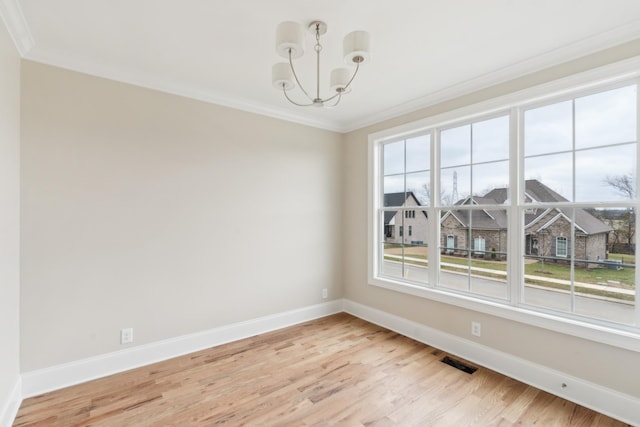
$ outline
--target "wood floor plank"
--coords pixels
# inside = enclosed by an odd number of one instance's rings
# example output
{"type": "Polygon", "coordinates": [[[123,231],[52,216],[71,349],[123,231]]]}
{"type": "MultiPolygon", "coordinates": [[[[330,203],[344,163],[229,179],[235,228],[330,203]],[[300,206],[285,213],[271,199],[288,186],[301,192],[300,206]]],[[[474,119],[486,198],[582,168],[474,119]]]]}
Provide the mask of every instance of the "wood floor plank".
{"type": "Polygon", "coordinates": [[[531,425],[558,426],[621,426],[625,424],[481,367],[471,375],[440,362],[446,353],[362,320],[343,313],[212,348],[28,399],[22,403],[13,427],[58,426],[263,426],[495,426],[531,425]]]}

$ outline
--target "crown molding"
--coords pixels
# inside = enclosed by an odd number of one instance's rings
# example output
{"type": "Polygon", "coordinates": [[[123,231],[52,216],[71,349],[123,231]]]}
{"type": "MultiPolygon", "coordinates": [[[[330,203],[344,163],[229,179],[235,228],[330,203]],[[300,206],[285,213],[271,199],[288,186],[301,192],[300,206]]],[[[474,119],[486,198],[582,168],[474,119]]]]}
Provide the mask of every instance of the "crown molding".
{"type": "Polygon", "coordinates": [[[361,120],[355,121],[345,126],[343,132],[350,132],[410,113],[493,86],[531,74],[555,66],[629,42],[636,39],[640,38],[640,20],[634,20],[624,25],[581,40],[545,53],[493,71],[472,79],[465,81],[397,106],[376,114],[369,115],[361,120]]]}
{"type": "Polygon", "coordinates": [[[0,17],[5,24],[10,35],[20,55],[23,57],[33,48],[35,44],[18,0],[0,0],[0,17]]]}
{"type": "Polygon", "coordinates": [[[640,38],[640,20],[635,20],[611,30],[600,33],[554,50],[496,70],[415,99],[351,121],[326,119],[290,111],[284,108],[265,104],[170,79],[119,69],[108,64],[78,60],[58,52],[38,50],[34,42],[19,4],[18,0],[0,0],[0,12],[21,55],[26,59],[103,78],[202,101],[290,122],[340,133],[347,133],[415,112],[422,109],[574,60],[640,38]]]}
{"type": "Polygon", "coordinates": [[[259,103],[227,94],[169,79],[154,77],[144,73],[133,72],[116,68],[104,63],[100,64],[76,59],[57,52],[50,51],[46,52],[40,51],[36,48],[26,55],[25,59],[51,66],[123,83],[221,106],[308,126],[340,133],[344,131],[342,127],[331,121],[313,118],[275,107],[259,103]]]}

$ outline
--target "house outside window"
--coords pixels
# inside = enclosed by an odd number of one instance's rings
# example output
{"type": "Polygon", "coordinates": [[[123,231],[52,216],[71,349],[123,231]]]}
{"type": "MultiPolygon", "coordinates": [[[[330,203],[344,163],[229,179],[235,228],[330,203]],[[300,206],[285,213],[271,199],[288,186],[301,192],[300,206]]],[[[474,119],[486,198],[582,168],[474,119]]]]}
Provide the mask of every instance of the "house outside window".
{"type": "MultiPolygon", "coordinates": [[[[640,282],[635,266],[635,244],[617,245],[631,251],[625,254],[611,252],[613,237],[635,233],[637,201],[635,189],[639,181],[637,176],[638,82],[640,67],[633,67],[616,78],[609,78],[602,83],[576,84],[577,89],[548,93],[542,87],[487,102],[486,114],[481,104],[370,135],[373,227],[370,232],[372,263],[368,281],[372,284],[517,320],[526,315],[537,323],[595,340],[594,333],[606,342],[608,338],[587,325],[605,325],[614,330],[633,330],[640,334],[640,310],[637,306],[635,284],[640,282]],[[425,221],[424,252],[429,264],[412,265],[416,258],[401,258],[402,268],[389,269],[386,259],[400,250],[375,234],[382,220],[395,213],[406,212],[400,217],[415,236],[416,228],[408,201],[419,207],[416,217],[435,218],[439,221],[425,221]],[[613,284],[606,301],[592,291],[604,282],[613,284]],[[473,254],[478,253],[497,261],[490,271],[473,254]],[[404,195],[396,203],[386,204],[393,194],[404,195]]],[[[401,254],[414,249],[405,244],[401,254]]]]}
{"type": "Polygon", "coordinates": [[[408,236],[411,237],[412,235],[412,227],[410,224],[408,227],[408,236]]]}
{"type": "Polygon", "coordinates": [[[403,226],[400,226],[399,229],[399,236],[402,237],[403,237],[403,226]]]}

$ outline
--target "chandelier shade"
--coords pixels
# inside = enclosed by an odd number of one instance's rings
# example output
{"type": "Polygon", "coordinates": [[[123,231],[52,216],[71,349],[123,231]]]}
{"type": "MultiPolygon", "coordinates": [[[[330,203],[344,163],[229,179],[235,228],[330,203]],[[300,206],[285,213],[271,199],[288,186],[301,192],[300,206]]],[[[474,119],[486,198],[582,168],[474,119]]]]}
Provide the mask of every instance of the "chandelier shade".
{"type": "Polygon", "coordinates": [[[323,47],[320,43],[320,37],[326,33],[327,25],[321,21],[314,21],[308,26],[308,30],[315,36],[314,50],[316,58],[316,75],[315,94],[311,94],[305,90],[300,81],[295,69],[293,60],[302,57],[304,53],[305,30],[302,24],[290,21],[279,23],[276,32],[276,53],[289,61],[278,63],[272,67],[272,85],[282,91],[286,99],[294,105],[322,107],[335,106],[339,103],[343,94],[350,92],[350,87],[362,63],[370,59],[370,41],[369,34],[364,31],[353,31],[346,36],[343,41],[343,58],[348,65],[355,65],[355,69],[341,68],[334,69],[330,74],[329,83],[329,95],[323,98],[320,94],[320,57],[323,47]],[[297,86],[307,99],[301,102],[295,101],[286,93],[297,86]]]}
{"type": "Polygon", "coordinates": [[[280,24],[278,26],[276,34],[276,50],[279,55],[285,58],[288,58],[290,52],[292,58],[296,59],[304,55],[304,40],[305,32],[303,26],[296,22],[287,21],[280,24]]]}
{"type": "Polygon", "coordinates": [[[294,88],[295,84],[292,73],[289,63],[275,63],[272,68],[272,77],[273,85],[278,89],[282,89],[284,85],[284,90],[290,90],[294,88]]]}
{"type": "Polygon", "coordinates": [[[344,38],[343,42],[344,60],[348,63],[362,63],[369,59],[369,34],[364,31],[355,31],[350,33],[344,38]]]}
{"type": "Polygon", "coordinates": [[[333,70],[330,75],[330,92],[345,92],[350,81],[352,72],[346,68],[339,68],[333,70]]]}

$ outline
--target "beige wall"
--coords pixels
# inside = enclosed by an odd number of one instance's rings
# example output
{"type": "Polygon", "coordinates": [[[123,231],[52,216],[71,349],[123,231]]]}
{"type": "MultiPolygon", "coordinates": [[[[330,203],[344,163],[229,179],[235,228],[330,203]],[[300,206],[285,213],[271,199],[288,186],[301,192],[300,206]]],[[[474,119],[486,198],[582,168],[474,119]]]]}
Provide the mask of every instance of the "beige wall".
{"type": "Polygon", "coordinates": [[[19,200],[20,110],[20,59],[1,19],[0,21],[0,349],[0,421],[2,416],[2,410],[19,378],[20,369],[19,358],[19,200]]]}
{"type": "MultiPolygon", "coordinates": [[[[640,53],[640,40],[342,136],[310,128],[25,61],[22,66],[22,232],[21,362],[23,372],[121,349],[118,330],[133,326],[138,345],[321,302],[321,288],[329,287],[330,298],[345,297],[468,339],[471,319],[484,323],[481,344],[640,397],[636,353],[367,285],[367,134],[399,125],[640,53]]],[[[7,326],[5,320],[17,317],[17,306],[9,301],[6,312],[2,301],[2,342],[17,343],[17,326],[7,326]]],[[[10,361],[2,361],[0,378],[17,371],[17,351],[9,352],[10,361]]],[[[6,82],[5,70],[17,67],[12,60],[10,68],[2,64],[0,80],[6,82]]],[[[9,288],[10,299],[17,300],[18,284],[9,288]]],[[[15,201],[17,188],[10,186],[8,196],[15,201]]],[[[17,136],[9,138],[12,151],[17,145],[17,136]]],[[[3,87],[2,108],[9,98],[3,87]]],[[[10,256],[16,245],[9,245],[10,256]]]]}
{"type": "Polygon", "coordinates": [[[142,344],[320,303],[322,288],[329,288],[329,299],[342,297],[340,236],[342,164],[341,135],[26,61],[22,65],[22,247],[23,251],[21,321],[23,372],[121,349],[118,332],[124,327],[134,327],[135,345],[142,344]]]}
{"type": "Polygon", "coordinates": [[[640,398],[640,366],[637,353],[608,346],[456,307],[368,285],[367,280],[367,161],[368,155],[367,140],[370,133],[431,116],[595,67],[640,54],[640,39],[616,48],[481,91],[395,119],[347,134],[345,138],[344,156],[349,168],[345,170],[343,203],[344,229],[344,269],[345,297],[357,302],[421,323],[459,337],[471,340],[470,327],[472,321],[482,321],[482,337],[479,342],[492,348],[640,398]]]}

